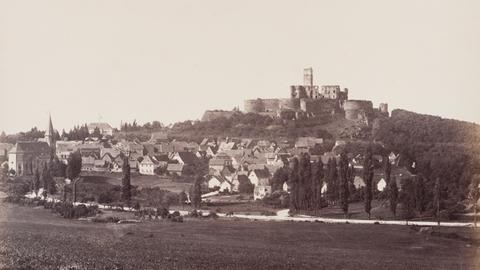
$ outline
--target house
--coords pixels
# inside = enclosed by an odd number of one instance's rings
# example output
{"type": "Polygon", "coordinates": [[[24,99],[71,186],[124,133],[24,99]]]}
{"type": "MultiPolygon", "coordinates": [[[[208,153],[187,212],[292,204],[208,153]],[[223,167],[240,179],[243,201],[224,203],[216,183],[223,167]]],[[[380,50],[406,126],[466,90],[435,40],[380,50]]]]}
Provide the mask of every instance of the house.
{"type": "Polygon", "coordinates": [[[356,190],[357,188],[357,190],[366,186],[366,185],[362,177],[358,176],[355,176],[354,179],[353,184],[355,188],[356,190]]]}
{"type": "Polygon", "coordinates": [[[248,175],[248,177],[251,183],[255,186],[260,186],[258,185],[265,186],[269,185],[270,175],[270,174],[267,169],[253,169],[248,175]]]}
{"type": "Polygon", "coordinates": [[[8,160],[8,153],[14,146],[13,144],[7,143],[0,143],[0,162],[2,162],[8,160]]]}
{"type": "Polygon", "coordinates": [[[233,185],[232,190],[234,192],[247,192],[244,190],[242,190],[242,188],[250,186],[253,187],[253,185],[251,184],[249,179],[247,175],[239,172],[235,174],[231,182],[232,182],[233,185]]]}
{"type": "Polygon", "coordinates": [[[233,192],[233,186],[232,182],[226,179],[224,179],[224,180],[221,184],[219,188],[219,191],[222,192],[233,192]]]}
{"type": "Polygon", "coordinates": [[[114,172],[122,172],[122,170],[124,163],[124,156],[122,155],[117,155],[113,160],[110,166],[111,171],[114,172]]]}
{"type": "Polygon", "coordinates": [[[108,164],[102,159],[96,159],[94,160],[93,169],[95,171],[107,171],[108,169],[108,164]]]}
{"type": "Polygon", "coordinates": [[[185,170],[185,164],[170,163],[167,167],[167,172],[172,175],[176,175],[180,176],[183,175],[183,174],[185,170]]]}
{"type": "Polygon", "coordinates": [[[237,149],[237,147],[236,142],[230,141],[231,142],[224,141],[226,142],[221,142],[219,145],[219,151],[232,150],[237,149]]]}
{"type": "MultiPolygon", "coordinates": [[[[11,148],[8,153],[8,163],[9,169],[13,169],[16,173],[16,175],[30,175],[34,174],[37,169],[42,170],[44,165],[49,161],[53,151],[48,144],[49,143],[43,142],[28,141],[24,142],[17,142],[15,146],[11,148]]],[[[5,147],[3,152],[5,152],[6,147],[5,147]]]]}
{"type": "Polygon", "coordinates": [[[257,200],[262,199],[267,196],[271,194],[272,193],[272,189],[271,186],[259,185],[254,187],[254,200],[257,200]]]}
{"type": "Polygon", "coordinates": [[[178,152],[194,152],[198,150],[199,149],[199,145],[198,144],[194,142],[176,141],[172,141],[171,143],[173,147],[173,151],[178,152]]]}
{"type": "Polygon", "coordinates": [[[154,155],[154,158],[157,160],[159,167],[166,167],[168,163],[170,160],[167,154],[161,154],[159,155],[154,155]]]}
{"type": "Polygon", "coordinates": [[[92,171],[94,168],[96,158],[93,156],[82,156],[82,165],[81,170],[84,171],[92,171]]]}
{"type": "Polygon", "coordinates": [[[228,166],[232,166],[232,158],[226,154],[224,153],[218,153],[217,155],[209,160],[209,168],[219,171],[221,171],[224,167],[228,166]]]}
{"type": "Polygon", "coordinates": [[[168,136],[167,132],[163,131],[158,131],[160,132],[153,132],[151,135],[150,142],[154,144],[160,143],[163,142],[167,142],[168,140],[168,136]]]}
{"type": "Polygon", "coordinates": [[[68,159],[72,153],[76,151],[77,150],[77,146],[81,144],[81,142],[79,141],[58,141],[57,140],[55,149],[56,153],[55,153],[57,158],[66,165],[68,163],[68,159]]]}
{"type": "Polygon", "coordinates": [[[192,152],[176,152],[171,156],[171,160],[176,160],[180,164],[188,165],[193,166],[197,164],[198,163],[198,159],[194,153],[192,152]]]}
{"type": "Polygon", "coordinates": [[[377,182],[377,190],[381,192],[384,191],[387,185],[386,181],[382,178],[377,182]]]}
{"type": "Polygon", "coordinates": [[[154,157],[147,155],[148,156],[144,156],[143,160],[138,164],[139,172],[140,174],[149,175],[155,175],[155,169],[159,167],[159,163],[154,157]]]}
{"type": "Polygon", "coordinates": [[[101,149],[104,147],[101,144],[97,143],[93,143],[89,144],[83,144],[77,145],[77,148],[80,152],[82,156],[94,156],[98,158],[100,158],[101,153],[101,149]]]}
{"type": "Polygon", "coordinates": [[[298,137],[295,143],[295,148],[303,148],[307,149],[314,148],[319,145],[323,144],[323,140],[322,138],[310,137],[298,137]]]}
{"type": "Polygon", "coordinates": [[[108,123],[100,122],[98,123],[90,123],[88,126],[88,130],[90,134],[93,134],[96,128],[97,128],[100,130],[100,134],[104,136],[113,136],[113,129],[108,123]]]}
{"type": "Polygon", "coordinates": [[[222,179],[222,177],[218,175],[208,175],[206,181],[207,181],[208,189],[211,190],[219,189],[221,184],[224,179],[222,179]]]}

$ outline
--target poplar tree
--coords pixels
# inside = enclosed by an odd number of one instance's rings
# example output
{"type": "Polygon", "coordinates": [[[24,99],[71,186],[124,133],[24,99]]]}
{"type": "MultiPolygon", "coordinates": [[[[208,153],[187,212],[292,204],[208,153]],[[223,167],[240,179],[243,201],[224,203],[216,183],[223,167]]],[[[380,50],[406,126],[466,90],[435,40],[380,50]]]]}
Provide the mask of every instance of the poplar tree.
{"type": "Polygon", "coordinates": [[[374,171],[372,153],[371,147],[369,146],[365,155],[363,167],[363,175],[365,182],[365,196],[364,194],[365,202],[365,211],[368,215],[369,220],[371,217],[371,204],[373,197],[373,193],[372,186],[374,171]]]}
{"type": "Polygon", "coordinates": [[[127,157],[125,157],[124,160],[122,168],[123,177],[122,178],[122,200],[129,205],[130,203],[131,196],[130,173],[130,168],[129,161],[127,157]]]}
{"type": "Polygon", "coordinates": [[[312,167],[312,181],[311,179],[313,198],[312,197],[313,202],[313,206],[315,210],[316,211],[321,208],[321,196],[322,198],[321,190],[323,182],[324,175],[323,164],[321,160],[318,160],[312,167]]]}
{"type": "Polygon", "coordinates": [[[441,194],[441,186],[440,177],[437,177],[435,181],[434,190],[434,202],[435,216],[437,220],[438,225],[440,225],[440,212],[441,194]]]}
{"type": "Polygon", "coordinates": [[[345,152],[342,152],[340,156],[340,162],[339,166],[340,172],[340,200],[342,209],[346,219],[348,216],[348,211],[349,203],[348,205],[349,195],[349,188],[348,175],[349,165],[348,158],[345,152]]]}
{"type": "Polygon", "coordinates": [[[390,209],[394,216],[395,218],[396,216],[396,210],[398,202],[399,191],[398,190],[396,179],[392,178],[394,179],[390,179],[388,190],[389,194],[390,209]]]}
{"type": "Polygon", "coordinates": [[[191,201],[194,208],[197,209],[200,207],[201,203],[201,184],[203,180],[204,179],[200,176],[197,176],[195,180],[194,184],[192,188],[191,201]]]}
{"type": "Polygon", "coordinates": [[[422,175],[420,174],[416,177],[415,186],[415,197],[416,209],[419,213],[423,213],[424,209],[425,194],[425,188],[424,179],[422,175]]]}
{"type": "Polygon", "coordinates": [[[331,204],[335,204],[336,201],[338,196],[338,190],[337,185],[338,187],[337,180],[338,176],[337,171],[337,167],[336,158],[331,158],[328,163],[327,192],[326,191],[328,200],[331,204]]]}
{"type": "Polygon", "coordinates": [[[291,189],[290,192],[290,212],[293,213],[298,208],[297,201],[298,189],[298,185],[299,179],[298,181],[299,162],[297,157],[294,157],[291,162],[290,168],[289,183],[291,189]]]}

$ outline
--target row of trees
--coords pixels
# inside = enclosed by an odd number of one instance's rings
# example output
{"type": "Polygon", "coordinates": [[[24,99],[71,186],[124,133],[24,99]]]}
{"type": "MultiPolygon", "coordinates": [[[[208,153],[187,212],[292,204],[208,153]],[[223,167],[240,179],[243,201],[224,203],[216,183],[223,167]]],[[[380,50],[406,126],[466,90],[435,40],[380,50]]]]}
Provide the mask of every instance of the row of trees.
{"type": "Polygon", "coordinates": [[[121,124],[120,131],[127,132],[131,131],[148,130],[159,129],[163,127],[163,125],[162,123],[158,121],[146,122],[145,124],[141,125],[136,122],[136,120],[135,120],[131,123],[126,122],[121,124]]]}

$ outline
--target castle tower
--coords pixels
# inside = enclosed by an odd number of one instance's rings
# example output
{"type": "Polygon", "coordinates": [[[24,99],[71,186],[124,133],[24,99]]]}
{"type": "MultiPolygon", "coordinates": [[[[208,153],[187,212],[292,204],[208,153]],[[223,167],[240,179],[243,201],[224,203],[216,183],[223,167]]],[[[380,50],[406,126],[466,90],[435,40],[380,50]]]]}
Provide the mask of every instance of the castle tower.
{"type": "Polygon", "coordinates": [[[51,119],[51,115],[49,115],[49,120],[48,127],[45,133],[45,140],[51,148],[55,147],[55,132],[53,128],[52,120],[51,119]]]}
{"type": "Polygon", "coordinates": [[[313,69],[310,67],[304,69],[304,86],[310,86],[311,89],[313,86],[313,69]]]}

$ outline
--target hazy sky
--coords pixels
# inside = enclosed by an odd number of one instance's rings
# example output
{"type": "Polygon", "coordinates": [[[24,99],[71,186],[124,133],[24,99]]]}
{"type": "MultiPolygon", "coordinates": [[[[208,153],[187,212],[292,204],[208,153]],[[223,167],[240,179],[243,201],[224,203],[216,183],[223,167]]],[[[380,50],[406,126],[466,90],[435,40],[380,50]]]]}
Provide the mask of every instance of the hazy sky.
{"type": "Polygon", "coordinates": [[[102,120],[118,127],[121,120],[143,122],[157,120],[166,123],[189,119],[199,119],[206,109],[231,109],[238,105],[243,108],[243,99],[261,97],[289,97],[289,85],[302,83],[303,67],[313,67],[315,84],[338,84],[349,89],[351,99],[371,99],[376,107],[379,102],[388,102],[390,109],[399,108],[480,123],[480,1],[418,1],[277,1],[137,1],[85,1],[38,1],[0,0],[0,129],[9,133],[26,130],[35,125],[45,130],[49,111],[56,129],[69,128],[76,124],[102,120]]]}

